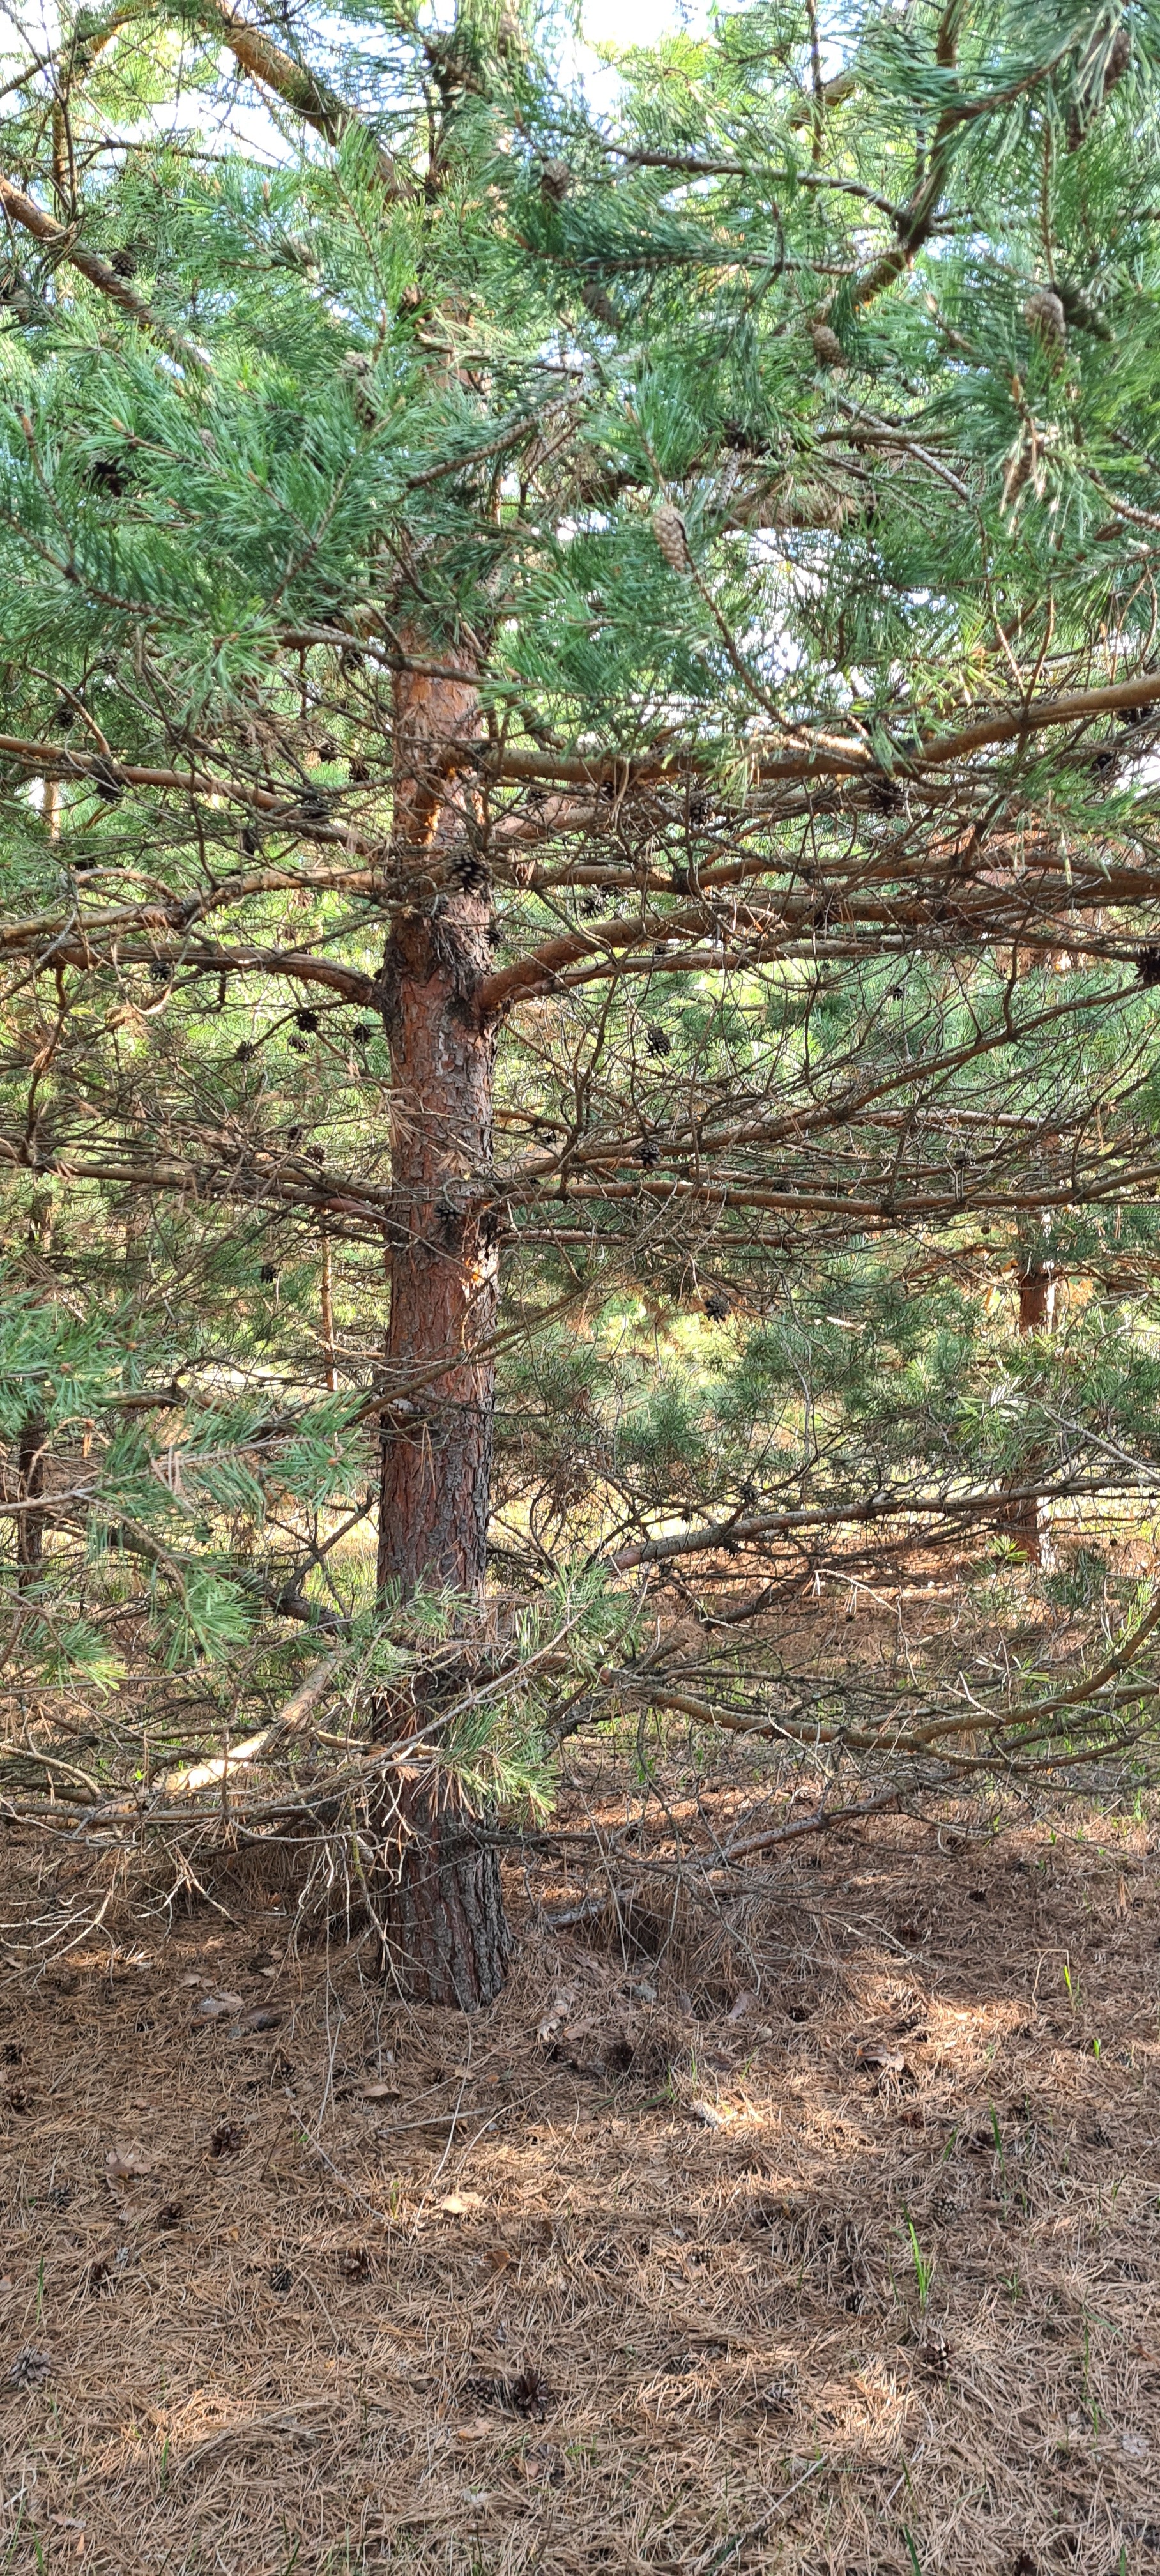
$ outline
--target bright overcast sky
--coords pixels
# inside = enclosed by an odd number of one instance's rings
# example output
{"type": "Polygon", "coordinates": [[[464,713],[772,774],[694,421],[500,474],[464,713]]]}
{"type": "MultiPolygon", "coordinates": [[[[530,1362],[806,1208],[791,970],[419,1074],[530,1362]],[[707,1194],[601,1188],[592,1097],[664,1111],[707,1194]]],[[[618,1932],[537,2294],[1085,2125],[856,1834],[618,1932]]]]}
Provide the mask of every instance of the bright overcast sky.
{"type": "MultiPolygon", "coordinates": [[[[566,76],[579,74],[597,111],[612,112],[619,87],[613,74],[601,65],[593,48],[609,45],[622,48],[655,42],[667,29],[684,26],[698,33],[706,27],[711,0],[579,0],[584,43],[566,42],[561,66],[566,76]]],[[[58,26],[57,0],[0,0],[0,59],[42,52],[55,42],[58,26]]],[[[225,115],[232,135],[280,161],[286,149],[262,106],[248,96],[234,94],[225,115]]],[[[203,93],[161,111],[149,111],[135,131],[180,129],[196,123],[209,134],[219,121],[203,93]]],[[[451,15],[453,0],[431,0],[436,21],[451,15]]],[[[259,20],[266,14],[262,0],[251,0],[249,13],[259,20]]],[[[327,25],[326,0],[318,0],[320,22],[327,25]]],[[[232,69],[223,53],[223,67],[232,69]]]]}
{"type": "Polygon", "coordinates": [[[708,20],[705,0],[685,0],[685,5],[673,6],[673,0],[583,0],[581,15],[585,34],[591,44],[613,43],[621,46],[654,42],[667,28],[682,23],[700,31],[708,20]]]}
{"type": "Polygon", "coordinates": [[[613,113],[618,89],[616,77],[604,68],[592,49],[605,44],[623,48],[636,44],[653,44],[668,30],[682,25],[699,34],[707,26],[709,0],[581,0],[580,17],[586,44],[565,46],[561,66],[566,78],[579,72],[591,103],[598,113],[613,113]]]}

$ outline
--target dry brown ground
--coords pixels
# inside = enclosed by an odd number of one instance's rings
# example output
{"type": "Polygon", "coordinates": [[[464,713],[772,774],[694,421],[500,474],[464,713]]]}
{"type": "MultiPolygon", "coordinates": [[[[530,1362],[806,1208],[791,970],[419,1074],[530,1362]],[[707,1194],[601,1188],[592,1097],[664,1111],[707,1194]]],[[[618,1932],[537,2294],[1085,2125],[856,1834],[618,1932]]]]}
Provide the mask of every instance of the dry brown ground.
{"type": "Polygon", "coordinates": [[[4,2570],[264,2576],[386,2568],[452,2576],[674,2569],[711,2576],[767,2567],[817,2576],[1026,2576],[1160,2567],[1160,2324],[1154,2275],[1158,2216],[1157,1867],[1145,1825],[1084,1819],[1071,1807],[990,1842],[888,1820],[783,1859],[743,1941],[706,1937],[699,1987],[695,1923],[657,1960],[625,1956],[590,1926],[553,1931],[525,1911],[510,1990],[477,2024],[398,2009],[357,1943],[290,1952],[287,1912],[268,1899],[237,1923],[205,1910],[165,1926],[144,1913],[31,1977],[9,1975],[0,2006],[5,2242],[0,2328],[4,2570]],[[242,1998],[207,2016],[202,1996],[242,1998]]]}

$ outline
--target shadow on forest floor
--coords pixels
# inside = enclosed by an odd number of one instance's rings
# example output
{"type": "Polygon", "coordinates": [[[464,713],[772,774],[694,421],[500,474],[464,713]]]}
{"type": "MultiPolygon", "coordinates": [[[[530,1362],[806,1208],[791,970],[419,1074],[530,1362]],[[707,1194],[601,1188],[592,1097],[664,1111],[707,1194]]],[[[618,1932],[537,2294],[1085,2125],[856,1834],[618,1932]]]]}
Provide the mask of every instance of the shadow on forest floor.
{"type": "MultiPolygon", "coordinates": [[[[1086,1819],[1071,1807],[997,1841],[962,1840],[895,1818],[783,1861],[741,1963],[700,1985],[691,1948],[629,1965],[582,1929],[552,1930],[512,1905],[522,1942],[508,1992],[475,2023],[399,2009],[358,1944],[287,1953],[288,1914],[269,1900],[235,1923],[206,1909],[165,1929],[146,1915],[5,1988],[0,2009],[6,2255],[0,2305],[5,2513],[0,2568],[266,2576],[387,2568],[450,2576],[572,2576],[572,2570],[802,2571],[802,2576],[1039,2576],[1160,2568],[1156,1865],[1143,1824],[1086,1819]]],[[[29,1863],[28,1907],[43,1912],[55,1890],[29,1863]]]]}

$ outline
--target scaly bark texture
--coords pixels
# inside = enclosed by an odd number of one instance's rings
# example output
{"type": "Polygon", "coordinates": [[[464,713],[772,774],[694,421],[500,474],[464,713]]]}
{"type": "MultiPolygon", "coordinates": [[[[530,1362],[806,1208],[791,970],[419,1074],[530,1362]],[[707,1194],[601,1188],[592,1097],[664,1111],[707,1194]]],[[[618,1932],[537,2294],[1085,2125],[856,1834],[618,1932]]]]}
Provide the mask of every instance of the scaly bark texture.
{"type": "Polygon", "coordinates": [[[399,1852],[392,1871],[385,1912],[386,1972],[410,2001],[473,2011],[495,1999],[504,1982],[511,1947],[504,1916],[497,1852],[482,1839],[454,1781],[432,1764],[418,1781],[402,1783],[399,1852]]]}
{"type": "MultiPolygon", "coordinates": [[[[379,1586],[449,1588],[478,1597],[486,1568],[495,1363],[478,1352],[493,1338],[498,1295],[498,1260],[493,1226],[480,1208],[480,1181],[492,1162],[494,1021],[481,1015],[477,998],[491,966],[489,875],[478,850],[471,755],[480,719],[471,685],[403,673],[395,687],[395,856],[414,895],[394,921],[384,961],[380,1000],[392,1055],[393,1095],[391,1302],[387,1349],[387,1392],[429,1368],[435,1374],[386,1418],[380,1479],[379,1586]]],[[[418,1753],[416,1774],[402,1783],[386,1916],[388,1969],[412,1999],[470,2009],[491,2000],[503,1982],[508,1949],[496,1852],[478,1838],[454,1780],[418,1753]]]]}
{"type": "Polygon", "coordinates": [[[499,1267],[490,1213],[479,1213],[479,1182],[491,1162],[495,1023],[481,1021],[476,1000],[491,968],[489,875],[473,844],[475,794],[456,757],[470,751],[479,727],[475,692],[466,684],[402,675],[396,683],[395,849],[416,888],[416,901],[396,918],[384,959],[381,1000],[392,1057],[394,1134],[390,1321],[387,1348],[387,1391],[446,1356],[450,1363],[397,1414],[384,1442],[378,1568],[380,1587],[395,1579],[408,1591],[423,1583],[477,1593],[485,1571],[495,1364],[472,1354],[494,1334],[499,1267]],[[428,889],[437,874],[448,879],[436,892],[428,889]]]}

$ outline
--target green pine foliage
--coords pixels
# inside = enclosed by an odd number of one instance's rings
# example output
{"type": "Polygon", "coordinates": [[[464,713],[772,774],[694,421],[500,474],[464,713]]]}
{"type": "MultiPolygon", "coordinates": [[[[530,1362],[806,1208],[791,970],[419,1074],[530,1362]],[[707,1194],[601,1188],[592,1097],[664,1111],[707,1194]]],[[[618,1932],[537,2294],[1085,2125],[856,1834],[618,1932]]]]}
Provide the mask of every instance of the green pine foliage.
{"type": "MultiPolygon", "coordinates": [[[[463,1604],[374,1599],[372,1534],[398,1098],[376,989],[386,927],[415,896],[390,842],[395,683],[410,662],[479,674],[480,740],[464,831],[492,894],[495,974],[526,977],[499,1020],[494,1160],[471,1178],[504,1247],[488,1670],[444,1738],[473,1796],[546,1798],[554,1710],[639,1705],[638,1591],[658,1539],[722,1531],[700,1601],[809,1579],[828,1550],[889,1583],[915,1540],[1007,1549],[1004,1492],[1148,1497],[1157,1475],[1157,862],[1157,8],[1148,0],[839,10],[817,83],[805,9],[758,0],[621,60],[614,109],[560,74],[561,24],[463,5],[448,26],[369,6],[299,19],[281,85],[223,61],[213,9],[74,20],[49,66],[11,66],[0,167],[49,227],[10,226],[0,293],[0,755],[4,1318],[0,1335],[6,1688],[48,1733],[79,1706],[146,1733],[180,1686],[211,1747],[278,1709],[326,1641],[344,1653],[345,1726],[374,1728],[377,1693],[462,1630],[463,1604]],[[1058,1286],[1054,1329],[1018,1333],[1020,1280],[1058,1286]],[[76,248],[111,262],[133,309],[75,263],[76,248]]],[[[1112,1595],[1065,1572],[1092,1646],[1112,1595]]],[[[737,1705],[738,1669],[716,1656],[710,1688],[737,1705]]]]}

